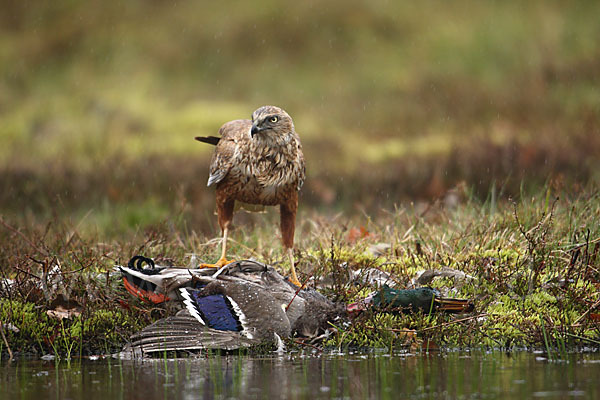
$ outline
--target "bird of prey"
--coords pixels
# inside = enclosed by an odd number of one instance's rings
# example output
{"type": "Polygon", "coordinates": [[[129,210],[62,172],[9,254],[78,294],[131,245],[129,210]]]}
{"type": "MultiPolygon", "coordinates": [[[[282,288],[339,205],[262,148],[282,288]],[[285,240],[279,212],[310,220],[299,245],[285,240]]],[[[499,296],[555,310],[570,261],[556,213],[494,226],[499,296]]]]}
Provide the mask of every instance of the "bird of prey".
{"type": "Polygon", "coordinates": [[[263,106],[254,111],[251,119],[234,120],[226,123],[219,129],[220,137],[195,137],[196,140],[216,146],[210,165],[210,173],[207,186],[216,185],[216,205],[219,223],[223,236],[221,257],[215,265],[222,266],[230,263],[226,258],[228,231],[231,223],[236,202],[267,206],[280,206],[280,226],[283,245],[288,255],[291,266],[291,281],[300,286],[294,267],[293,246],[294,242],[295,220],[298,204],[298,193],[305,179],[305,162],[299,137],[295,130],[292,119],[287,112],[277,106],[263,106]]]}

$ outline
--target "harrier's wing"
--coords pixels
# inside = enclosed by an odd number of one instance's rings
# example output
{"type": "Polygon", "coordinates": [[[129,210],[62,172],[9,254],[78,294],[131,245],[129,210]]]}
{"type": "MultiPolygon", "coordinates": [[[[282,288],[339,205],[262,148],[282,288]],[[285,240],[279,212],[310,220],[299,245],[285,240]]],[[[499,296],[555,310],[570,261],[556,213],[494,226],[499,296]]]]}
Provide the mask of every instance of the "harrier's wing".
{"type": "Polygon", "coordinates": [[[302,150],[302,146],[299,140],[299,138],[296,133],[297,144],[298,142],[297,156],[299,168],[298,177],[298,182],[297,189],[300,190],[303,185],[305,178],[305,161],[304,156],[302,150]]]}
{"type": "Polygon", "coordinates": [[[245,140],[244,135],[248,135],[252,124],[250,120],[236,120],[225,123],[220,129],[219,132],[221,136],[216,146],[215,151],[211,160],[210,169],[210,173],[207,186],[218,183],[223,180],[236,161],[235,159],[239,153],[238,148],[241,142],[245,140]]]}

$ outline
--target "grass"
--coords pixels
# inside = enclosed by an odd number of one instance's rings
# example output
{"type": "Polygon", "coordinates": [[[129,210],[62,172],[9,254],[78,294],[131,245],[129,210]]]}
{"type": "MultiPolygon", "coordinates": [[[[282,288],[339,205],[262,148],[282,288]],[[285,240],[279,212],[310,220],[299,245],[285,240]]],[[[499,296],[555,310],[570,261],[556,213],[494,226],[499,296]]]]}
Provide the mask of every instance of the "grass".
{"type": "MultiPolygon", "coordinates": [[[[301,280],[311,276],[317,279],[334,276],[336,281],[322,289],[330,297],[343,302],[356,301],[373,289],[347,281],[348,269],[377,268],[393,273],[400,287],[406,287],[419,270],[453,268],[472,276],[473,280],[436,279],[430,284],[446,295],[475,300],[474,314],[458,317],[424,313],[396,315],[367,312],[349,323],[338,325],[324,345],[339,347],[383,347],[391,350],[421,344],[428,346],[507,348],[552,348],[553,353],[586,346],[596,347],[600,337],[596,308],[600,275],[598,266],[600,195],[597,189],[589,188],[576,195],[549,189],[534,196],[522,198],[518,201],[500,201],[494,206],[465,195],[459,204],[448,207],[442,201],[389,211],[375,219],[367,216],[349,218],[302,214],[299,219],[297,255],[301,280]],[[381,242],[389,244],[390,250],[379,256],[371,254],[370,246],[381,242]]],[[[82,234],[62,220],[16,230],[5,222],[0,234],[4,243],[11,243],[11,249],[2,255],[3,275],[17,282],[4,294],[2,319],[20,329],[18,333],[6,331],[13,351],[38,353],[61,351],[90,353],[117,348],[137,329],[169,313],[168,307],[151,307],[136,301],[124,291],[119,279],[107,274],[115,263],[125,263],[131,255],[140,254],[152,257],[160,264],[188,265],[191,252],[208,261],[218,258],[221,245],[185,227],[185,215],[170,216],[125,239],[104,242],[95,234],[82,234]],[[82,316],[60,322],[46,316],[44,310],[60,292],[83,306],[82,316]],[[52,283],[40,288],[44,272],[60,264],[60,274],[45,276],[52,283]]],[[[262,216],[251,216],[233,232],[230,255],[239,258],[255,257],[274,264],[284,258],[271,238],[277,234],[275,213],[262,216]]]]}

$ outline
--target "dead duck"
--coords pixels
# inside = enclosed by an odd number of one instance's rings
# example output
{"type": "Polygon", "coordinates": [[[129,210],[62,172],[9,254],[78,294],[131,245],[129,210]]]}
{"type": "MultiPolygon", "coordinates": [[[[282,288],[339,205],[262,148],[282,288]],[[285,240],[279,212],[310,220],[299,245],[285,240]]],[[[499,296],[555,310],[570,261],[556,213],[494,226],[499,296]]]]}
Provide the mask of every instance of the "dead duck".
{"type": "Polygon", "coordinates": [[[345,306],[333,303],[324,296],[312,289],[300,289],[278,273],[273,267],[254,261],[247,260],[234,262],[219,269],[215,268],[189,269],[156,266],[151,259],[135,256],[126,267],[118,267],[122,275],[125,287],[129,292],[144,300],[156,303],[167,301],[177,301],[183,309],[175,315],[158,321],[132,336],[129,348],[136,353],[149,354],[154,352],[209,349],[231,350],[279,340],[293,335],[304,336],[317,336],[328,328],[328,322],[346,315],[345,306]]]}
{"type": "Polygon", "coordinates": [[[422,311],[427,313],[437,311],[452,313],[472,312],[475,306],[471,300],[442,297],[438,290],[428,287],[424,287],[413,289],[396,289],[385,284],[377,291],[372,293],[364,299],[347,306],[347,311],[352,314],[371,308],[377,311],[394,312],[401,312],[422,311]]]}

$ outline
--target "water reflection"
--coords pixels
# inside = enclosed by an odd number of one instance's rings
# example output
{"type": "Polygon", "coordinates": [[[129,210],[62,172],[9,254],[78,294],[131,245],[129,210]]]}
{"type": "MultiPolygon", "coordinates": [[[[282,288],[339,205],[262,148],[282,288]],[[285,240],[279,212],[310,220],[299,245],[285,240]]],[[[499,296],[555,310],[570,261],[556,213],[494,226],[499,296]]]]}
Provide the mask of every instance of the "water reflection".
{"type": "Polygon", "coordinates": [[[577,397],[600,398],[600,355],[572,354],[567,362],[549,362],[531,353],[517,353],[509,355],[502,353],[478,354],[450,353],[424,356],[404,355],[365,355],[358,354],[311,356],[299,355],[275,358],[254,358],[234,356],[215,356],[199,359],[157,360],[137,362],[108,359],[67,364],[38,361],[18,362],[0,367],[0,398],[36,399],[41,398],[84,398],[88,400],[111,398],[145,399],[198,398],[278,398],[293,399],[340,398],[529,398],[534,397],[557,398],[577,397]]]}

